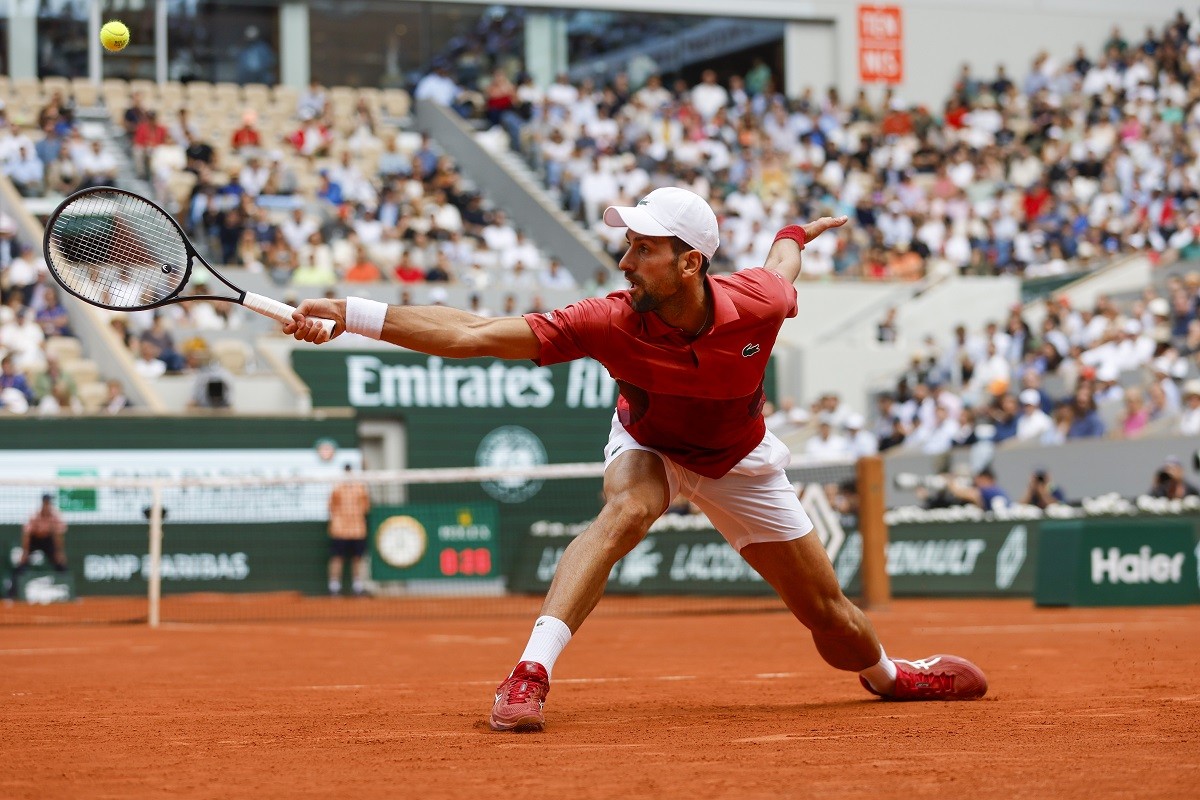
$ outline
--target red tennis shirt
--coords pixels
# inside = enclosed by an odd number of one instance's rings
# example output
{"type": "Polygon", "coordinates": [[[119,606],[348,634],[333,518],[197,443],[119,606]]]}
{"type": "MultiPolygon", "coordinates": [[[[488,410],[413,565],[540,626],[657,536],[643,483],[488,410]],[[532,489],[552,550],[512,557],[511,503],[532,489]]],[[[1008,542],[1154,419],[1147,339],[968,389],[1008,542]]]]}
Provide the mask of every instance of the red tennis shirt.
{"type": "Polygon", "coordinates": [[[639,313],[632,308],[629,291],[618,291],[603,298],[586,299],[549,313],[524,315],[542,346],[536,363],[544,366],[589,356],[604,365],[619,387],[617,419],[637,442],[657,450],[685,468],[712,479],[723,476],[757,446],[765,436],[763,377],[783,319],[797,315],[796,288],[773,269],[751,268],[729,275],[710,276],[705,279],[714,304],[713,325],[695,340],[682,331],[667,325],[653,312],[639,313]]]}

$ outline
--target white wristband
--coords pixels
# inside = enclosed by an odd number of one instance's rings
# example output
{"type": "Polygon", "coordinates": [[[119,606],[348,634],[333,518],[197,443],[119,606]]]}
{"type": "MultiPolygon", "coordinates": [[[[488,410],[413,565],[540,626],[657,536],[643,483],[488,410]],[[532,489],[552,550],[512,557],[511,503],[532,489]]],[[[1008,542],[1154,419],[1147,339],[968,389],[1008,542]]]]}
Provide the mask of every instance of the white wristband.
{"type": "Polygon", "coordinates": [[[361,297],[349,296],[346,302],[346,331],[378,340],[382,335],[388,304],[361,297]]]}

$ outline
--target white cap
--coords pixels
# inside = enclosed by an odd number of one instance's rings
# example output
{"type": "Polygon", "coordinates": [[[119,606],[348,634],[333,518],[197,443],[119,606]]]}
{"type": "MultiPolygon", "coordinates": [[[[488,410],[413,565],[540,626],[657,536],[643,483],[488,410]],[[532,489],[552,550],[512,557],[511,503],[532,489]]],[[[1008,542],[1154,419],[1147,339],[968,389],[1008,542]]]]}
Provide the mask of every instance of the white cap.
{"type": "Polygon", "coordinates": [[[672,236],[677,237],[703,254],[706,258],[711,259],[719,245],[719,236],[717,218],[708,203],[696,193],[676,187],[666,187],[652,191],[632,207],[609,206],[604,213],[604,222],[611,227],[627,227],[639,234],[647,236],[672,236]]]}
{"type": "Polygon", "coordinates": [[[846,418],[844,424],[845,428],[852,430],[858,430],[862,429],[865,421],[863,415],[856,413],[851,413],[846,418]]]}
{"type": "Polygon", "coordinates": [[[1200,380],[1196,379],[1192,379],[1185,382],[1182,388],[1182,395],[1185,396],[1195,395],[1200,396],[1200,380]]]}
{"type": "Polygon", "coordinates": [[[1019,393],[1019,400],[1022,405],[1027,405],[1040,406],[1041,400],[1039,392],[1034,389],[1026,389],[1019,393]]]}
{"type": "Polygon", "coordinates": [[[1169,316],[1170,311],[1168,303],[1166,299],[1159,297],[1155,297],[1148,303],[1147,308],[1152,315],[1159,316],[1169,316]]]}

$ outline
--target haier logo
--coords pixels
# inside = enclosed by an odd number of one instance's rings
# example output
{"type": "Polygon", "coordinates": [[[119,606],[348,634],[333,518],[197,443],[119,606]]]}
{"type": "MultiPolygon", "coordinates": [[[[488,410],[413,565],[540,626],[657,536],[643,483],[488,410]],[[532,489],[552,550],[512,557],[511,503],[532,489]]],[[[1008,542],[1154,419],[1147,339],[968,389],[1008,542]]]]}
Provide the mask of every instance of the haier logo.
{"type": "Polygon", "coordinates": [[[1153,554],[1150,546],[1143,546],[1134,554],[1122,554],[1119,548],[1111,547],[1106,551],[1101,548],[1092,548],[1091,553],[1091,578],[1093,584],[1110,583],[1114,584],[1179,583],[1182,579],[1182,570],[1186,553],[1166,554],[1153,554]]]}

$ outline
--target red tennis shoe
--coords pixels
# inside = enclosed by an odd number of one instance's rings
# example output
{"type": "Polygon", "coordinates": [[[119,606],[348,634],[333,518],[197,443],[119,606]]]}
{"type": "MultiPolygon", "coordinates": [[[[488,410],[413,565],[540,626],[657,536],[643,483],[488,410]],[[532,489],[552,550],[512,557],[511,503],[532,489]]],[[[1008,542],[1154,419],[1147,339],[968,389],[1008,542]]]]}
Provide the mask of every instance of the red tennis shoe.
{"type": "Polygon", "coordinates": [[[507,679],[497,688],[490,720],[491,727],[498,731],[542,731],[545,722],[543,706],[550,689],[549,679],[546,669],[540,664],[529,660],[519,663],[507,679]]]}
{"type": "Polygon", "coordinates": [[[916,661],[891,659],[897,670],[895,685],[891,693],[885,695],[878,692],[860,675],[860,681],[867,690],[887,700],[973,700],[984,696],[987,690],[987,679],[983,672],[970,661],[953,655],[940,654],[916,661]]]}

